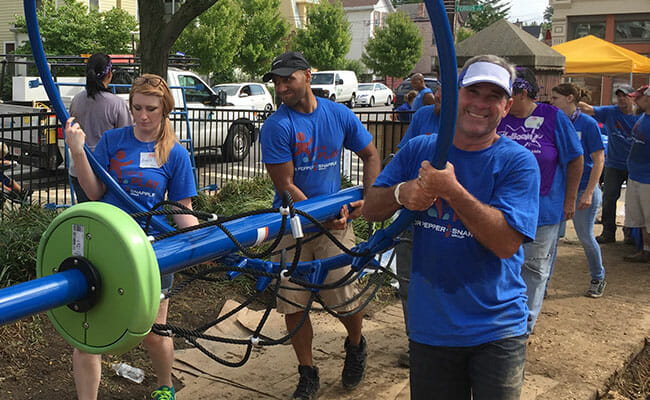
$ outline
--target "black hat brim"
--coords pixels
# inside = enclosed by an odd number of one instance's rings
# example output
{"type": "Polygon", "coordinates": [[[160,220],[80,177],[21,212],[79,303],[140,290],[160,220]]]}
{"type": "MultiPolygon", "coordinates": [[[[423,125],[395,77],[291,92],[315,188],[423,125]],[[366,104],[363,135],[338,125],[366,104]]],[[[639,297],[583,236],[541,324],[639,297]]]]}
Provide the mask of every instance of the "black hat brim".
{"type": "Polygon", "coordinates": [[[263,81],[266,82],[270,81],[273,77],[275,75],[283,77],[287,77],[293,74],[295,71],[300,70],[300,68],[292,67],[283,67],[285,68],[280,68],[272,70],[264,75],[263,77],[263,81]]]}

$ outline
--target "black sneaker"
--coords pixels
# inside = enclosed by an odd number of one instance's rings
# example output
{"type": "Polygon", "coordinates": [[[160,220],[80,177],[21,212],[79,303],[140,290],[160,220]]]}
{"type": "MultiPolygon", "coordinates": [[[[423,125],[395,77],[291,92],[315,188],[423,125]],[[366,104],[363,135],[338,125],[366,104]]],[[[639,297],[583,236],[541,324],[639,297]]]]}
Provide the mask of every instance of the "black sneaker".
{"type": "Polygon", "coordinates": [[[352,389],[358,386],[364,377],[366,362],[366,349],[367,347],[365,338],[361,335],[361,340],[358,346],[354,346],[349,343],[349,338],[346,338],[344,346],[346,351],[346,356],[342,373],[342,384],[347,389],[352,389]]]}
{"type": "Polygon", "coordinates": [[[604,290],[606,286],[606,282],[604,279],[600,280],[592,279],[590,283],[590,287],[588,291],[587,290],[587,295],[588,297],[597,298],[602,297],[604,290]]]}
{"type": "Polygon", "coordinates": [[[300,376],[298,385],[293,395],[293,399],[309,400],[316,399],[318,390],[320,389],[318,368],[314,366],[312,367],[299,365],[298,368],[300,376]]]}
{"type": "Polygon", "coordinates": [[[614,233],[604,232],[600,235],[601,236],[596,237],[596,241],[601,244],[608,243],[612,243],[616,241],[614,233]]]}

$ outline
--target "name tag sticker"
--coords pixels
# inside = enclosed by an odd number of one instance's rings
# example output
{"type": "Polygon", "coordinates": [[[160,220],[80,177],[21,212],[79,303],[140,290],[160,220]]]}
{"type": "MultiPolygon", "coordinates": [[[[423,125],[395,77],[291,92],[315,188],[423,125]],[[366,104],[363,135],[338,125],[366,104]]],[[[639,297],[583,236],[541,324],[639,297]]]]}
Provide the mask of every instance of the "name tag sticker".
{"type": "Polygon", "coordinates": [[[140,153],[140,167],[143,168],[158,168],[158,164],[155,155],[155,153],[151,152],[146,152],[148,153],[142,152],[144,153],[140,153]]]}
{"type": "Polygon", "coordinates": [[[543,123],[544,122],[544,118],[543,117],[535,116],[529,116],[525,121],[525,127],[531,129],[539,129],[543,123]]]}

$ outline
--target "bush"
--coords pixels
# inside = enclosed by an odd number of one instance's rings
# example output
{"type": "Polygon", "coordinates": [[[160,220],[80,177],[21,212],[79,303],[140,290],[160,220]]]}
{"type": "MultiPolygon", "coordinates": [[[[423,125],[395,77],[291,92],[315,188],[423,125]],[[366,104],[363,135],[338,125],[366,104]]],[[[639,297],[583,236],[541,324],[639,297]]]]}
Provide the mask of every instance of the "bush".
{"type": "Polygon", "coordinates": [[[42,235],[56,215],[56,211],[45,209],[37,205],[26,205],[14,209],[3,210],[0,227],[0,288],[25,281],[35,278],[35,274],[38,244],[42,235]]]}

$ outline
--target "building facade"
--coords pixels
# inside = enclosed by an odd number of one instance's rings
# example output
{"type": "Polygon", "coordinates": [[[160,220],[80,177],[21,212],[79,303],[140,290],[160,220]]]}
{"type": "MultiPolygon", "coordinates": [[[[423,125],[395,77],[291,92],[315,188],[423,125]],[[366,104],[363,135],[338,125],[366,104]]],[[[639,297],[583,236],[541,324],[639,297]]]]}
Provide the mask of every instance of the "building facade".
{"type": "MultiPolygon", "coordinates": [[[[553,8],[554,12],[552,19],[552,44],[555,45],[589,35],[595,36],[646,56],[650,56],[650,0],[549,0],[549,5],[553,8]]],[[[605,104],[612,104],[613,88],[619,84],[632,82],[633,86],[637,87],[648,83],[648,74],[637,74],[633,76],[625,75],[609,77],[579,77],[571,79],[590,88],[595,95],[591,102],[605,104]]]]}
{"type": "Polygon", "coordinates": [[[386,15],[395,11],[395,9],[390,0],[343,0],[342,4],[347,19],[350,24],[351,46],[346,58],[353,60],[360,60],[362,54],[369,39],[374,37],[374,30],[385,25],[386,15]]]}

